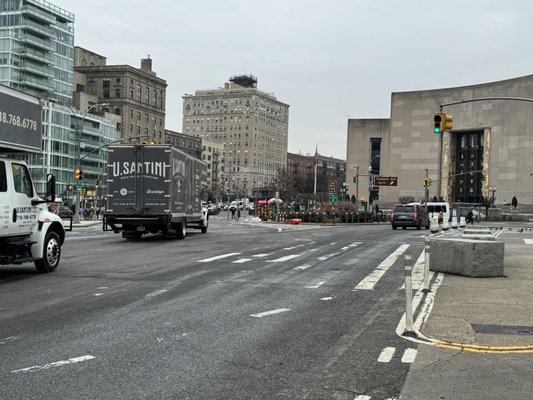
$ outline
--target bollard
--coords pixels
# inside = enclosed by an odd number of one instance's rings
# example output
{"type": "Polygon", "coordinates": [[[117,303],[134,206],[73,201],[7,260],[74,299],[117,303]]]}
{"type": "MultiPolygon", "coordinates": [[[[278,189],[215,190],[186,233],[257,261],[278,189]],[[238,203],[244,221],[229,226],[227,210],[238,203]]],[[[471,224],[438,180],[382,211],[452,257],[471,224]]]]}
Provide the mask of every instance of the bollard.
{"type": "Polygon", "coordinates": [[[429,275],[430,253],[430,243],[429,238],[425,237],[425,243],[424,264],[424,275],[423,288],[423,292],[426,293],[430,292],[429,287],[429,275]]]}
{"type": "Polygon", "coordinates": [[[435,235],[436,234],[439,232],[440,228],[438,222],[438,220],[436,216],[433,216],[431,219],[430,228],[430,232],[435,235]]]}
{"type": "Polygon", "coordinates": [[[406,326],[404,335],[414,335],[413,320],[412,295],[412,257],[409,255],[405,255],[404,258],[405,287],[406,301],[406,310],[405,314],[406,316],[406,326]]]}

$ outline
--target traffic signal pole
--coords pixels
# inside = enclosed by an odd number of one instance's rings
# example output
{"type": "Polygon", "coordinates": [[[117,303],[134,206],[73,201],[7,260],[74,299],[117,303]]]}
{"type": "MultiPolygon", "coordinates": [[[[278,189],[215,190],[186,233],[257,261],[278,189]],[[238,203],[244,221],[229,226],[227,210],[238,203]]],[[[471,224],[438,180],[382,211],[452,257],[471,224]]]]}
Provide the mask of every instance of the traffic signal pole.
{"type": "Polygon", "coordinates": [[[357,165],[356,168],[356,205],[357,209],[359,209],[359,165],[357,165]]]}
{"type": "Polygon", "coordinates": [[[428,181],[429,179],[429,170],[427,169],[425,169],[425,177],[426,175],[425,184],[425,210],[427,213],[428,209],[429,189],[428,181]]]}

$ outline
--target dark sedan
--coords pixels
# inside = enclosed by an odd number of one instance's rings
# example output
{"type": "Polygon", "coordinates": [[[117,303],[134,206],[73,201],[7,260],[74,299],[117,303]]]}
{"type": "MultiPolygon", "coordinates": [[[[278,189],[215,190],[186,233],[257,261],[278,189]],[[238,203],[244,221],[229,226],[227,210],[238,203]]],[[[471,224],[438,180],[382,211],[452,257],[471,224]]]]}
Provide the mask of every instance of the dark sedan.
{"type": "Polygon", "coordinates": [[[425,211],[423,207],[418,205],[405,205],[396,205],[393,210],[391,216],[391,221],[392,229],[396,230],[398,227],[402,227],[402,229],[406,229],[408,227],[413,227],[420,230],[423,226],[425,229],[429,229],[430,225],[430,220],[428,215],[425,211]]]}

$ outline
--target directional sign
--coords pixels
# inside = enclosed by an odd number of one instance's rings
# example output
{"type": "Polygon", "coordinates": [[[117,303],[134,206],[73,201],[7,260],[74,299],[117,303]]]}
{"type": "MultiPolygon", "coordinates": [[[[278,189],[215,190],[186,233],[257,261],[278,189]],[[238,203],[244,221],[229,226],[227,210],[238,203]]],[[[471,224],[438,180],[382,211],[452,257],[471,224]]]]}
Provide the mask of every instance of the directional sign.
{"type": "Polygon", "coordinates": [[[375,178],[374,176],[374,185],[377,186],[397,186],[398,179],[399,178],[395,177],[376,176],[375,178]]]}
{"type": "Polygon", "coordinates": [[[329,203],[332,204],[336,204],[338,202],[338,198],[336,193],[329,193],[328,200],[329,203]]]}
{"type": "Polygon", "coordinates": [[[329,182],[329,192],[332,193],[337,193],[337,182],[333,180],[329,182]]]}

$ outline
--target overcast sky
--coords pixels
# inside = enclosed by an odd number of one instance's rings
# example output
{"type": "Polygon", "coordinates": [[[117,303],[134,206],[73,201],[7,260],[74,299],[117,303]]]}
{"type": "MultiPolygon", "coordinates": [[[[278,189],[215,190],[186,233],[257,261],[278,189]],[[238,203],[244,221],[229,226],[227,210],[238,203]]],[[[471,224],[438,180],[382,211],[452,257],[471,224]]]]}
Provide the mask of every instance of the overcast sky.
{"type": "Polygon", "coordinates": [[[258,77],[260,90],[275,94],[279,100],[290,104],[289,152],[313,153],[317,143],[320,153],[345,158],[347,118],[390,117],[390,92],[473,84],[525,75],[533,73],[533,53],[531,49],[533,0],[454,0],[450,1],[418,0],[262,0],[49,0],[55,4],[76,14],[76,44],[108,57],[108,63],[140,66],[140,59],[149,54],[153,60],[153,69],[168,82],[166,128],[181,131],[182,95],[196,90],[222,86],[233,74],[250,73],[258,77]]]}

